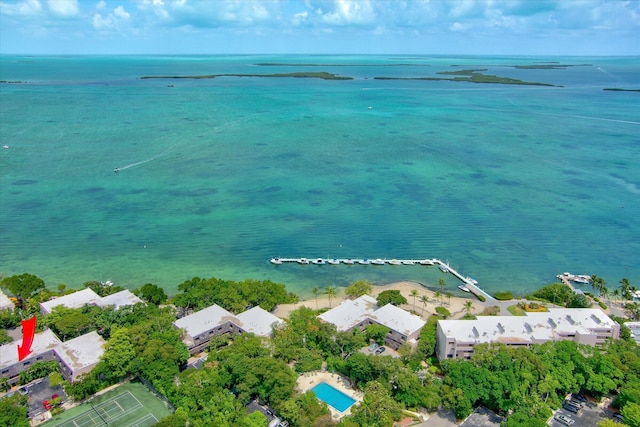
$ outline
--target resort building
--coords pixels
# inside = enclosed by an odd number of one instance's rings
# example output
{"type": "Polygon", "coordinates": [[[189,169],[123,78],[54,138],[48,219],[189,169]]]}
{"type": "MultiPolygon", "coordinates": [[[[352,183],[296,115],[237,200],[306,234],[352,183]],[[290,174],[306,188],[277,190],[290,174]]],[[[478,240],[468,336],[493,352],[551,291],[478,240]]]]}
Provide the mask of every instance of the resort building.
{"type": "Polygon", "coordinates": [[[524,316],[480,316],[475,320],[439,320],[437,327],[437,355],[440,360],[464,358],[469,359],[474,352],[474,348],[476,344],[497,342],[510,346],[529,346],[533,344],[541,344],[548,341],[571,340],[580,344],[585,344],[593,346],[603,344],[608,338],[618,338],[620,333],[620,326],[599,309],[579,309],[555,308],[546,312],[528,313],[524,316]]]}
{"type": "Polygon", "coordinates": [[[68,381],[73,382],[77,380],[80,376],[88,373],[97,365],[104,352],[105,340],[96,332],[94,331],[62,343],[55,348],[55,352],[63,375],[68,381]]]}
{"type": "Polygon", "coordinates": [[[625,322],[624,325],[626,327],[630,330],[631,334],[632,337],[637,344],[640,345],[640,322],[625,322]]]}
{"type": "Polygon", "coordinates": [[[104,297],[101,297],[88,287],[79,291],[73,293],[58,297],[40,304],[40,308],[42,315],[47,316],[56,306],[63,306],[74,309],[82,307],[86,305],[94,305],[104,307],[111,305],[115,306],[116,310],[123,306],[132,305],[143,302],[143,301],[128,290],[124,290],[104,297]]]}
{"type": "Polygon", "coordinates": [[[14,305],[12,301],[8,298],[6,294],[4,294],[1,289],[0,292],[0,310],[4,310],[7,309],[12,310],[14,309],[14,305]]]}
{"type": "Polygon", "coordinates": [[[385,339],[386,344],[390,347],[397,349],[404,343],[415,344],[419,337],[420,331],[426,322],[419,317],[391,304],[381,307],[377,306],[376,299],[368,295],[364,295],[354,300],[347,300],[334,308],[320,315],[319,318],[324,321],[335,325],[338,331],[347,331],[355,328],[364,329],[367,325],[378,324],[388,327],[389,332],[385,339]]]}
{"type": "Polygon", "coordinates": [[[258,306],[236,315],[215,304],[211,306],[179,319],[173,323],[176,328],[184,331],[183,341],[192,355],[206,349],[212,337],[228,333],[232,334],[251,333],[260,336],[271,336],[272,325],[284,322],[258,306]]]}
{"type": "Polygon", "coordinates": [[[63,343],[51,330],[47,329],[42,332],[35,334],[30,354],[22,360],[18,360],[18,345],[22,345],[22,339],[0,346],[0,377],[6,378],[10,384],[16,383],[21,372],[27,370],[35,363],[45,361],[55,361],[59,364],[61,372],[67,381],[73,382],[81,375],[89,372],[98,362],[103,353],[105,341],[94,331],[63,343]]]}

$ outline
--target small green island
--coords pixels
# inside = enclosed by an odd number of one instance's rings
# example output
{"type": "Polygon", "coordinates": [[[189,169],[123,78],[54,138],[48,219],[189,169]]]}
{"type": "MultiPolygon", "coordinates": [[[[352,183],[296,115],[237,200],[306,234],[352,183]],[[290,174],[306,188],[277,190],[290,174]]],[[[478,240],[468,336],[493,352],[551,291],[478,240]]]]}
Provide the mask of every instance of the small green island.
{"type": "Polygon", "coordinates": [[[139,79],[212,79],[220,77],[246,77],[269,78],[314,78],[326,80],[353,80],[352,77],[338,75],[333,73],[325,72],[295,72],[291,73],[258,74],[227,73],[223,74],[197,75],[191,75],[181,76],[177,75],[171,76],[143,76],[139,79]]]}
{"type": "Polygon", "coordinates": [[[530,82],[517,79],[486,74],[482,73],[487,69],[467,69],[463,70],[437,72],[438,75],[454,76],[452,77],[373,77],[377,80],[417,80],[440,81],[468,82],[473,83],[498,84],[519,85],[544,86],[551,87],[562,87],[562,86],[538,82],[530,82]]]}
{"type": "Polygon", "coordinates": [[[605,91],[609,91],[626,92],[640,92],[640,89],[634,89],[616,88],[606,88],[602,89],[605,91]]]}

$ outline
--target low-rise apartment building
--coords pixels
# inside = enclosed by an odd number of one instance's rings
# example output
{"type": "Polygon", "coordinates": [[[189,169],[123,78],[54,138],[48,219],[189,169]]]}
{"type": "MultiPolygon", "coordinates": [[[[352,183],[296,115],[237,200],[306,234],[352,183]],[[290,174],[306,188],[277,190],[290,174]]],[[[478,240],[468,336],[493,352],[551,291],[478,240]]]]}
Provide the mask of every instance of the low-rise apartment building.
{"type": "Polygon", "coordinates": [[[533,344],[541,344],[548,341],[571,340],[577,343],[595,346],[602,344],[609,338],[618,338],[620,333],[620,325],[611,319],[601,309],[585,309],[551,308],[548,312],[526,313],[526,316],[480,316],[475,320],[442,320],[437,323],[437,355],[440,360],[449,359],[470,358],[477,344],[486,343],[502,343],[508,346],[529,346],[533,344]]]}

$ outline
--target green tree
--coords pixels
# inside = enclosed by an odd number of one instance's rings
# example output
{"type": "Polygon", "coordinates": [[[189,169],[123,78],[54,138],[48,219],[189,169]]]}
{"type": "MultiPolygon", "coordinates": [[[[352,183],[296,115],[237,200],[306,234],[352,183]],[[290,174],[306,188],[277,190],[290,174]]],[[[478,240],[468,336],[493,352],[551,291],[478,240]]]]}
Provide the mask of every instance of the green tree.
{"type": "Polygon", "coordinates": [[[448,291],[446,292],[446,296],[448,300],[448,304],[450,305],[451,303],[451,299],[453,296],[452,292],[448,291]]]}
{"type": "Polygon", "coordinates": [[[380,345],[384,344],[385,337],[387,336],[390,330],[389,328],[383,325],[378,324],[374,323],[365,327],[365,338],[368,340],[373,340],[380,345]]]}
{"type": "Polygon", "coordinates": [[[365,280],[359,280],[352,283],[345,289],[345,293],[349,298],[354,299],[366,294],[370,294],[372,290],[373,286],[369,281],[365,280]]]}
{"type": "Polygon", "coordinates": [[[25,300],[29,298],[41,290],[45,289],[45,284],[43,280],[36,276],[28,273],[22,273],[24,274],[6,277],[0,281],[0,287],[5,289],[17,299],[19,308],[25,308],[25,300]]]}
{"type": "Polygon", "coordinates": [[[419,294],[417,290],[416,289],[412,289],[410,293],[410,294],[413,298],[413,300],[414,312],[416,309],[416,299],[419,294]]]}
{"type": "Polygon", "coordinates": [[[319,288],[316,286],[315,285],[312,289],[312,292],[315,298],[316,304],[316,309],[318,309],[318,296],[321,292],[319,288]]]}
{"type": "Polygon", "coordinates": [[[14,394],[13,396],[0,399],[0,426],[23,427],[27,427],[30,425],[27,416],[27,400],[26,396],[22,396],[19,394],[14,394]]]}
{"type": "Polygon", "coordinates": [[[379,381],[369,381],[365,387],[363,400],[360,405],[352,409],[353,419],[359,426],[380,427],[388,427],[392,426],[394,421],[400,419],[402,415],[402,407],[399,403],[395,402],[387,389],[379,381]]]}
{"type": "Polygon", "coordinates": [[[424,315],[424,311],[428,302],[429,302],[429,298],[427,295],[423,295],[420,298],[421,303],[422,301],[423,308],[422,306],[422,311],[421,315],[424,315]]]}
{"type": "Polygon", "coordinates": [[[473,304],[472,301],[468,300],[467,300],[464,305],[464,308],[467,314],[471,314],[470,313],[473,308],[473,304]]]}
{"type": "Polygon", "coordinates": [[[330,305],[331,308],[332,304],[332,300],[337,296],[337,291],[335,286],[328,286],[325,290],[325,296],[326,294],[329,299],[330,305]]]}
{"type": "Polygon", "coordinates": [[[104,369],[98,369],[115,380],[120,380],[130,374],[132,367],[132,363],[136,355],[136,353],[129,337],[129,330],[126,328],[118,328],[112,330],[110,339],[105,346],[105,351],[102,357],[102,361],[104,364],[104,369]]]}
{"type": "Polygon", "coordinates": [[[57,306],[52,311],[45,319],[45,323],[64,341],[68,339],[77,337],[93,329],[94,323],[91,317],[80,308],[76,309],[68,308],[64,306],[57,306]]]}
{"type": "Polygon", "coordinates": [[[572,297],[569,300],[566,305],[566,307],[571,308],[587,308],[591,306],[591,303],[586,296],[587,295],[582,294],[574,293],[572,297]]]}
{"type": "Polygon", "coordinates": [[[619,411],[624,418],[624,422],[630,427],[640,427],[640,403],[636,402],[629,402],[619,411]]]}
{"type": "Polygon", "coordinates": [[[593,289],[597,291],[599,296],[600,295],[601,295],[606,285],[606,281],[602,278],[594,274],[595,275],[591,275],[590,280],[593,289]]]}
{"type": "Polygon", "coordinates": [[[167,301],[167,296],[163,288],[160,287],[151,283],[147,283],[140,288],[136,294],[143,300],[153,304],[158,305],[162,304],[167,301]]]}
{"type": "Polygon", "coordinates": [[[402,296],[399,290],[385,290],[380,293],[377,297],[377,304],[380,308],[388,304],[393,304],[391,305],[399,306],[407,303],[406,297],[402,296]]]}
{"type": "Polygon", "coordinates": [[[441,290],[440,292],[443,294],[444,294],[444,289],[446,285],[446,281],[442,278],[439,278],[438,281],[438,286],[439,286],[441,290]]]}

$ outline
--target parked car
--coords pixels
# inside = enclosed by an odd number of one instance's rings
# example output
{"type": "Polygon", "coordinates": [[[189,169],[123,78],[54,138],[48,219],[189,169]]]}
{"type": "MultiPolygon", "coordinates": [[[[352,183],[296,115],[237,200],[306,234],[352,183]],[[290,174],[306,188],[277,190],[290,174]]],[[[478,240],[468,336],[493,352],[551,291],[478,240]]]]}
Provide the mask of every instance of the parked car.
{"type": "Polygon", "coordinates": [[[567,402],[576,406],[577,406],[582,409],[584,406],[584,404],[582,402],[575,400],[572,398],[567,402]]]}
{"type": "Polygon", "coordinates": [[[584,403],[588,400],[583,396],[579,394],[572,394],[571,397],[572,400],[576,400],[581,402],[584,403]]]}
{"type": "Polygon", "coordinates": [[[368,347],[368,351],[371,352],[375,351],[378,347],[378,344],[374,343],[373,343],[368,347]]]}
{"type": "Polygon", "coordinates": [[[383,346],[379,347],[375,352],[376,354],[380,354],[384,352],[387,349],[383,346]]]}
{"type": "Polygon", "coordinates": [[[564,425],[569,426],[571,425],[576,421],[571,418],[563,414],[559,414],[555,416],[555,419],[564,425]]]}
{"type": "Polygon", "coordinates": [[[580,408],[577,407],[569,404],[566,401],[563,405],[563,408],[568,411],[573,413],[576,414],[580,411],[580,408]]]}
{"type": "Polygon", "coordinates": [[[44,402],[43,400],[43,405],[45,409],[45,410],[49,411],[48,410],[52,409],[53,405],[52,404],[49,400],[45,400],[44,402]]]}

